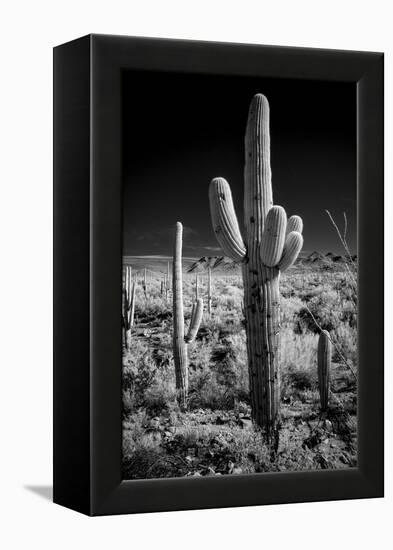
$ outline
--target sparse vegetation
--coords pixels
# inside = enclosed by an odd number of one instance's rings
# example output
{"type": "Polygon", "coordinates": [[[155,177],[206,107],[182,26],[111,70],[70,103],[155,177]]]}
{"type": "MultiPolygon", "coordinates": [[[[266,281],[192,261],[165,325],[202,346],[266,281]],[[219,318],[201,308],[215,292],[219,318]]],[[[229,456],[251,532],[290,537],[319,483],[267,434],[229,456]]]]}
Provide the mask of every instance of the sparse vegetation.
{"type": "MultiPolygon", "coordinates": [[[[212,297],[211,314],[204,316],[194,342],[188,345],[188,411],[181,411],[176,399],[175,372],[172,349],[172,291],[162,293],[161,284],[167,268],[164,259],[162,265],[150,266],[145,297],[143,267],[136,265],[133,271],[137,280],[135,298],[135,316],[130,350],[123,349],[123,476],[129,479],[236,474],[276,471],[351,467],[356,465],[356,352],[356,301],[351,290],[353,286],[344,263],[330,261],[332,269],[326,270],[323,262],[303,260],[281,277],[281,424],[279,446],[274,456],[264,442],[261,430],[251,422],[245,330],[242,303],[243,288],[240,271],[224,262],[212,271],[212,297]],[[306,308],[311,310],[321,328],[329,331],[338,348],[332,347],[329,406],[325,412],[321,411],[318,381],[317,355],[319,330],[306,308]]],[[[183,293],[185,320],[189,322],[195,295],[195,275],[186,273],[188,265],[185,261],[183,276],[183,293]]],[[[200,272],[198,296],[207,304],[208,270],[200,272]]]]}
{"type": "Polygon", "coordinates": [[[172,310],[170,306],[168,269],[157,274],[143,266],[142,292],[137,296],[127,274],[124,295],[124,442],[123,464],[125,478],[217,475],[354,466],[356,462],[356,328],[357,324],[356,259],[351,256],[346,238],[348,221],[345,215],[342,233],[330,213],[326,211],[347,256],[312,252],[305,262],[297,260],[303,245],[303,220],[295,214],[288,218],[285,209],[273,203],[270,161],[269,104],[265,96],[256,93],[250,104],[245,136],[244,167],[244,230],[241,234],[229,184],[223,177],[216,177],[210,182],[209,199],[212,225],[217,241],[227,258],[202,258],[192,264],[185,276],[182,255],[182,224],[177,221],[172,270],[172,310]],[[129,314],[135,308],[136,320],[132,341],[127,327],[129,314]],[[202,319],[204,303],[208,314],[202,319]],[[185,335],[186,319],[190,328],[185,335]]]}

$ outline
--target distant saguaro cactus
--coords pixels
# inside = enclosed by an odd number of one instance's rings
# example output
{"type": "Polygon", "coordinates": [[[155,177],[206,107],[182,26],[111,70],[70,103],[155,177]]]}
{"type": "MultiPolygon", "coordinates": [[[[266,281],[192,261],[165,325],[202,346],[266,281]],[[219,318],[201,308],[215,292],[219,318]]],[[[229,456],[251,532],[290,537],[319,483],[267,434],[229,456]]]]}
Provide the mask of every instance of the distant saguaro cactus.
{"type": "Polygon", "coordinates": [[[212,290],[211,271],[211,267],[209,264],[208,269],[208,297],[207,304],[208,314],[211,315],[212,295],[212,290]]]}
{"type": "Polygon", "coordinates": [[[176,384],[177,398],[179,405],[183,410],[187,408],[188,386],[188,343],[193,342],[197,334],[203,314],[203,300],[199,299],[193,303],[190,325],[187,335],[185,335],[184,325],[183,302],[182,267],[182,237],[183,227],[181,223],[177,222],[176,227],[175,242],[173,260],[173,282],[172,286],[173,298],[173,350],[176,380],[176,384]]]}
{"type": "Polygon", "coordinates": [[[330,381],[331,355],[331,350],[332,346],[329,331],[323,330],[320,334],[318,344],[318,378],[321,408],[322,411],[327,411],[329,399],[330,381]]]}
{"type": "Polygon", "coordinates": [[[135,299],[136,283],[132,281],[132,270],[131,266],[126,266],[124,270],[123,300],[122,327],[123,325],[123,339],[126,349],[130,349],[131,339],[131,329],[134,323],[135,299]]]}
{"type": "Polygon", "coordinates": [[[198,300],[199,296],[199,279],[197,271],[195,274],[195,300],[198,300]]]}
{"type": "Polygon", "coordinates": [[[244,212],[245,238],[242,237],[234,208],[230,187],[224,178],[216,178],[211,181],[209,190],[210,208],[214,232],[225,254],[235,261],[241,262],[244,286],[244,305],[246,326],[251,405],[253,421],[265,430],[266,437],[269,442],[278,443],[280,383],[278,355],[280,324],[280,309],[279,276],[281,271],[290,267],[295,261],[303,245],[301,217],[293,216],[287,221],[286,211],[280,206],[273,205],[270,158],[269,103],[261,93],[253,97],[249,110],[245,139],[244,198],[244,212]]]}
{"type": "Polygon", "coordinates": [[[145,296],[146,299],[147,297],[147,268],[145,267],[144,269],[143,284],[142,284],[145,296]]]}
{"type": "Polygon", "coordinates": [[[170,290],[170,263],[168,260],[167,265],[167,270],[166,281],[166,285],[165,292],[166,300],[168,300],[168,293],[170,290]]]}

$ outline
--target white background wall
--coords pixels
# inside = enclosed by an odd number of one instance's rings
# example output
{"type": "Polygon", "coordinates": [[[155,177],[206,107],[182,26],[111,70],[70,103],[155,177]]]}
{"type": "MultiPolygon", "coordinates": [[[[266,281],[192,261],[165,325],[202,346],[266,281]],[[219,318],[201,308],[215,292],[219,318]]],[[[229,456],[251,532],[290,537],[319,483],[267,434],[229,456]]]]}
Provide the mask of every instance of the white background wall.
{"type": "MultiPolygon", "coordinates": [[[[294,549],[388,548],[392,542],[392,449],[391,424],[392,378],[388,359],[386,380],[387,396],[387,495],[386,499],[236,509],[97,518],[91,519],[54,505],[26,487],[51,485],[51,373],[52,211],[52,47],[89,32],[268,44],[382,51],[386,53],[387,140],[386,151],[391,153],[392,140],[391,79],[393,45],[392,16],[388,1],[304,0],[240,0],[160,0],[119,0],[17,1],[3,3],[0,18],[0,152],[0,241],[1,249],[0,347],[1,353],[0,370],[0,543],[3,548],[95,548],[183,548],[192,549],[266,547],[294,549]]],[[[387,184],[387,235],[392,237],[392,190],[387,184]]],[[[391,181],[391,162],[387,153],[386,182],[391,181]]],[[[387,336],[391,342],[392,316],[386,318],[387,336]]],[[[387,255],[387,276],[393,271],[392,259],[387,255]]],[[[387,288],[387,307],[392,304],[392,292],[387,288]]]]}

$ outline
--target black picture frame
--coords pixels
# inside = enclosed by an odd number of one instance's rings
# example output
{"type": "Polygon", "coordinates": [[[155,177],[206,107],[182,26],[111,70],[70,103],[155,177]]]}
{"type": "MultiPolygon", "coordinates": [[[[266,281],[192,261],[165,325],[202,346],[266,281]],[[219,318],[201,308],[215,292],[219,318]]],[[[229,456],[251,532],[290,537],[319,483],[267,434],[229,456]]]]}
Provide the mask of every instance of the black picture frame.
{"type": "Polygon", "coordinates": [[[89,515],[99,515],[377,497],[383,496],[384,463],[383,442],[384,421],[383,416],[383,53],[378,53],[128,37],[104,35],[89,35],[54,48],[54,502],[89,515]],[[357,97],[358,238],[359,288],[358,467],[349,469],[231,476],[124,481],[121,477],[122,432],[121,427],[121,271],[122,267],[121,72],[130,69],[344,81],[356,83],[357,97]]]}

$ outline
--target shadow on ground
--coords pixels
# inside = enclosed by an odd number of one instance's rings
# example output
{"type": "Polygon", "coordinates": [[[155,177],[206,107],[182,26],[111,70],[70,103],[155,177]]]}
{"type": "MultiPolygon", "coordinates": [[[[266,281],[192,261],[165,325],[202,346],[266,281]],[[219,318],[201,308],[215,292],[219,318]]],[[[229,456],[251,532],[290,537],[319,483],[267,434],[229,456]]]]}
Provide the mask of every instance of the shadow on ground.
{"type": "Polygon", "coordinates": [[[45,499],[48,500],[52,501],[53,489],[53,487],[48,485],[25,485],[24,488],[29,491],[32,492],[45,499]]]}

